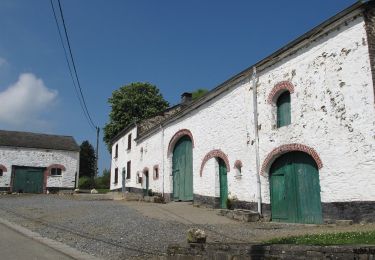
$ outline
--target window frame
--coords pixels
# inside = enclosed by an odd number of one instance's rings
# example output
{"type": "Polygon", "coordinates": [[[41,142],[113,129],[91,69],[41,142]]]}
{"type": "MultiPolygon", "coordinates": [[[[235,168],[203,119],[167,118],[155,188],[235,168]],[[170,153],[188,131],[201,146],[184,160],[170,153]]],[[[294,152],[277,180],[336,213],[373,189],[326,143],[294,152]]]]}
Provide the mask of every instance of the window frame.
{"type": "Polygon", "coordinates": [[[129,160],[128,162],[127,160],[127,164],[126,171],[127,169],[126,174],[126,178],[127,180],[131,179],[131,160],[129,160]]]}
{"type": "Polygon", "coordinates": [[[128,136],[128,140],[127,149],[129,152],[131,150],[132,142],[132,136],[131,132],[128,136]]]}
{"type": "Polygon", "coordinates": [[[114,177],[114,183],[113,181],[114,184],[118,184],[118,167],[115,168],[114,177]]]}
{"type": "Polygon", "coordinates": [[[291,124],[291,93],[287,90],[281,93],[277,98],[275,103],[276,109],[276,128],[280,128],[291,124]]]}
{"type": "Polygon", "coordinates": [[[50,176],[55,177],[61,177],[62,175],[62,169],[57,167],[54,167],[50,169],[50,176]]]}

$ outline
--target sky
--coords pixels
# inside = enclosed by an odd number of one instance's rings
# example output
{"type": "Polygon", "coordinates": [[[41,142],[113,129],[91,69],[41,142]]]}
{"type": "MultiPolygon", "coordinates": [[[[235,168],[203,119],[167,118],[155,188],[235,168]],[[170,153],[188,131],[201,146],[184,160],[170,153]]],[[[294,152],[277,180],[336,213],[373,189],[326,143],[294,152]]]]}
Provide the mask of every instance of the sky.
{"type": "MultiPolygon", "coordinates": [[[[132,82],[150,82],[159,88],[163,96],[171,105],[179,103],[181,94],[201,88],[211,89],[270,54],[355,2],[354,0],[317,0],[311,1],[289,0],[250,1],[198,0],[181,1],[171,0],[60,0],[63,10],[75,62],[88,109],[95,124],[102,128],[108,122],[110,107],[107,101],[115,89],[132,82]]],[[[86,139],[95,146],[97,134],[88,124],[81,109],[71,80],[49,0],[0,0],[0,129],[67,135],[73,136],[79,144],[86,139]]],[[[100,134],[99,171],[110,167],[110,156],[100,134]]]]}

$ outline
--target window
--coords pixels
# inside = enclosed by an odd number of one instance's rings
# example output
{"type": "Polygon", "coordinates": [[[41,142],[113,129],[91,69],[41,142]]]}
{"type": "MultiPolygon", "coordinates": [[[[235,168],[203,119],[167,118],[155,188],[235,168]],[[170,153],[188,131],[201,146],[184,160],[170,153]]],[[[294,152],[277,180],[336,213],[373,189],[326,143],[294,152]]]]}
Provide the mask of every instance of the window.
{"type": "Polygon", "coordinates": [[[131,177],[131,161],[128,161],[127,164],[127,172],[126,179],[130,179],[131,177]]]}
{"type": "Polygon", "coordinates": [[[118,182],[118,168],[115,168],[114,182],[114,184],[117,184],[118,182]]]}
{"type": "Polygon", "coordinates": [[[277,128],[291,124],[291,110],[290,97],[290,93],[287,91],[286,91],[279,96],[276,103],[277,109],[277,128]]]}
{"type": "Polygon", "coordinates": [[[142,177],[140,175],[139,170],[136,175],[136,183],[140,184],[141,182],[142,184],[142,177]]]}
{"type": "Polygon", "coordinates": [[[131,138],[131,134],[129,134],[128,137],[128,144],[127,149],[130,150],[131,148],[131,142],[132,142],[131,138]]]}
{"type": "Polygon", "coordinates": [[[241,161],[240,160],[236,160],[234,164],[235,173],[235,177],[241,177],[242,175],[242,168],[243,166],[241,161]]]}
{"type": "Polygon", "coordinates": [[[118,144],[116,144],[115,149],[115,154],[114,158],[118,158],[118,144]]]}
{"type": "Polygon", "coordinates": [[[153,179],[155,180],[159,179],[159,169],[157,165],[155,165],[153,169],[153,179]]]}
{"type": "Polygon", "coordinates": [[[60,168],[51,168],[50,173],[51,176],[61,176],[62,174],[62,169],[60,168]]]}
{"type": "Polygon", "coordinates": [[[3,176],[3,169],[0,169],[0,177],[3,176]]]}

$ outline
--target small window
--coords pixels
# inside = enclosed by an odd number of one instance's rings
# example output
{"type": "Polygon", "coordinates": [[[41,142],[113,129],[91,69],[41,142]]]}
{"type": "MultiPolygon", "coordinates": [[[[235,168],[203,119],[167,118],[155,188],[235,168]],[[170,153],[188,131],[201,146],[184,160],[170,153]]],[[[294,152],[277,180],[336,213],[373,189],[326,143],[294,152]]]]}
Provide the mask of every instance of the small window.
{"type": "Polygon", "coordinates": [[[155,180],[159,179],[159,170],[158,166],[154,166],[153,173],[153,179],[155,180]]]}
{"type": "Polygon", "coordinates": [[[114,158],[118,158],[118,144],[116,144],[115,149],[115,153],[114,158]]]}
{"type": "Polygon", "coordinates": [[[142,183],[142,177],[140,176],[140,172],[138,171],[136,175],[136,183],[138,184],[142,183]]]}
{"type": "Polygon", "coordinates": [[[62,174],[62,169],[58,168],[51,168],[50,173],[51,176],[61,176],[62,174]]]}
{"type": "Polygon", "coordinates": [[[290,94],[287,90],[286,92],[282,93],[277,100],[276,104],[277,108],[277,126],[278,128],[291,124],[291,109],[290,98],[290,94]]]}
{"type": "Polygon", "coordinates": [[[127,168],[126,179],[131,179],[131,161],[128,161],[127,164],[127,168]]]}
{"type": "Polygon", "coordinates": [[[128,136],[128,145],[127,150],[131,150],[131,144],[132,140],[131,135],[130,133],[128,136]]]}
{"type": "Polygon", "coordinates": [[[115,168],[114,180],[114,184],[117,184],[118,182],[118,168],[115,168]]]}
{"type": "Polygon", "coordinates": [[[3,169],[0,169],[0,177],[3,176],[3,169]]]}

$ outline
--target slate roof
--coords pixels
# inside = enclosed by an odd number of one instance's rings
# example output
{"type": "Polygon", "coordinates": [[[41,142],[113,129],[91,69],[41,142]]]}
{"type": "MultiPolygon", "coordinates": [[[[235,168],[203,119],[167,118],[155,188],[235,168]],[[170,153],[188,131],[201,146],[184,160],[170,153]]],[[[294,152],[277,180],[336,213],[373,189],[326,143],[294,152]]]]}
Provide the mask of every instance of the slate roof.
{"type": "Polygon", "coordinates": [[[0,146],[13,147],[35,148],[56,150],[79,151],[80,149],[76,142],[72,136],[67,136],[53,135],[37,133],[26,132],[10,131],[0,130],[0,146]]]}

